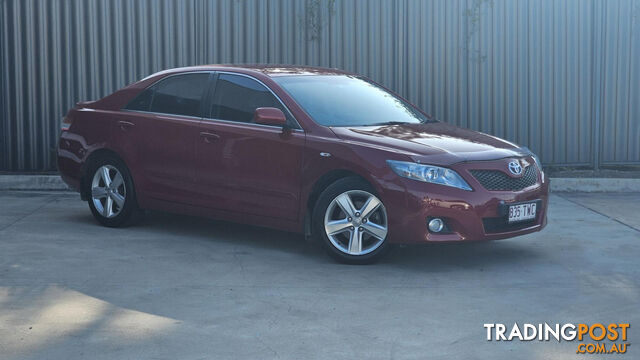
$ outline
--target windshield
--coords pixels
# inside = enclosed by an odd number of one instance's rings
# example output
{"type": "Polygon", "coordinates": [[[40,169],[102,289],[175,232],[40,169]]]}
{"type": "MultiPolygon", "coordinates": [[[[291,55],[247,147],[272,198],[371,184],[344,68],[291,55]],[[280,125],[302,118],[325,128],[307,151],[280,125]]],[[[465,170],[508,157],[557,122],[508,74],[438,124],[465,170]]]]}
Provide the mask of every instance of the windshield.
{"type": "Polygon", "coordinates": [[[425,123],[433,121],[411,105],[378,86],[363,79],[351,76],[339,75],[322,75],[306,76],[289,76],[275,77],[274,80],[289,93],[304,110],[318,123],[324,126],[366,126],[411,123],[425,123]]]}

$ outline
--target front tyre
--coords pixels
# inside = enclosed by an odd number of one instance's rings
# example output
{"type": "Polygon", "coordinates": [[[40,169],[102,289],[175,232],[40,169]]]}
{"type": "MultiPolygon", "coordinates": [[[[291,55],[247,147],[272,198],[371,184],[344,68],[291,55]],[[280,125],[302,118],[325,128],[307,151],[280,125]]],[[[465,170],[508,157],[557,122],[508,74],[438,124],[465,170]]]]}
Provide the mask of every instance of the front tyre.
{"type": "Polygon", "coordinates": [[[388,220],[385,206],[375,194],[374,190],[369,184],[358,178],[345,178],[337,181],[329,186],[319,197],[313,212],[314,233],[318,235],[329,254],[341,262],[353,264],[362,264],[374,262],[380,258],[387,249],[388,220]]]}
{"type": "Polygon", "coordinates": [[[114,157],[106,156],[98,159],[92,163],[87,174],[87,181],[85,182],[88,187],[87,192],[89,196],[88,204],[93,215],[99,223],[105,226],[112,227],[119,227],[129,224],[138,209],[135,197],[133,183],[129,171],[122,161],[114,157]]]}

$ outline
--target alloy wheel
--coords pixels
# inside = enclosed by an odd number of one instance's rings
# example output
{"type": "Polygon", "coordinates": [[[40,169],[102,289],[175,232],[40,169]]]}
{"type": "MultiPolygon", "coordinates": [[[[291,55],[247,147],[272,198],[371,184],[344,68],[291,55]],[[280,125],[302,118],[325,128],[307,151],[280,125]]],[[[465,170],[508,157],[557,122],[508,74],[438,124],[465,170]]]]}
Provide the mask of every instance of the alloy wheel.
{"type": "Polygon", "coordinates": [[[324,228],[327,236],[335,248],[346,254],[355,256],[368,254],[380,247],[386,238],[388,230],[386,209],[382,203],[374,194],[361,190],[351,190],[343,193],[334,198],[327,208],[324,219],[324,228]]]}
{"type": "Polygon", "coordinates": [[[103,165],[97,169],[93,177],[91,189],[91,194],[93,205],[99,214],[106,218],[112,218],[118,215],[124,207],[126,196],[126,187],[122,175],[118,169],[110,165],[103,165]]]}

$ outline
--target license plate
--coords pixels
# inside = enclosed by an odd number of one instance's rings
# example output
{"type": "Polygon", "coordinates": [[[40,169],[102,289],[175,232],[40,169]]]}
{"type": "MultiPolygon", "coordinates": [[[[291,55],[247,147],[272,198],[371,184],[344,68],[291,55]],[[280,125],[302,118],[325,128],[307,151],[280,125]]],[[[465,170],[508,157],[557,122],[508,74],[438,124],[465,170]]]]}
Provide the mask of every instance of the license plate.
{"type": "Polygon", "coordinates": [[[513,205],[509,205],[508,220],[509,223],[523,221],[533,219],[536,217],[536,209],[537,205],[534,201],[533,203],[529,203],[513,205]]]}

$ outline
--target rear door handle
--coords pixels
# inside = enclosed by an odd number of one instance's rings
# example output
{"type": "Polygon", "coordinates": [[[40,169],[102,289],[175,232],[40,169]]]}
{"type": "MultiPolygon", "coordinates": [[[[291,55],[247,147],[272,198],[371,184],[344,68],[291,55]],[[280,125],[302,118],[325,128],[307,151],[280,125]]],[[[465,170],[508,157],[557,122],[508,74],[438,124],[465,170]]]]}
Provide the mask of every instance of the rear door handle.
{"type": "Polygon", "coordinates": [[[211,143],[219,139],[221,137],[218,135],[213,133],[205,132],[200,132],[200,136],[203,138],[206,143],[211,143]]]}
{"type": "Polygon", "coordinates": [[[123,131],[127,131],[133,127],[135,126],[135,124],[127,121],[118,121],[118,124],[121,130],[123,131]]]}

